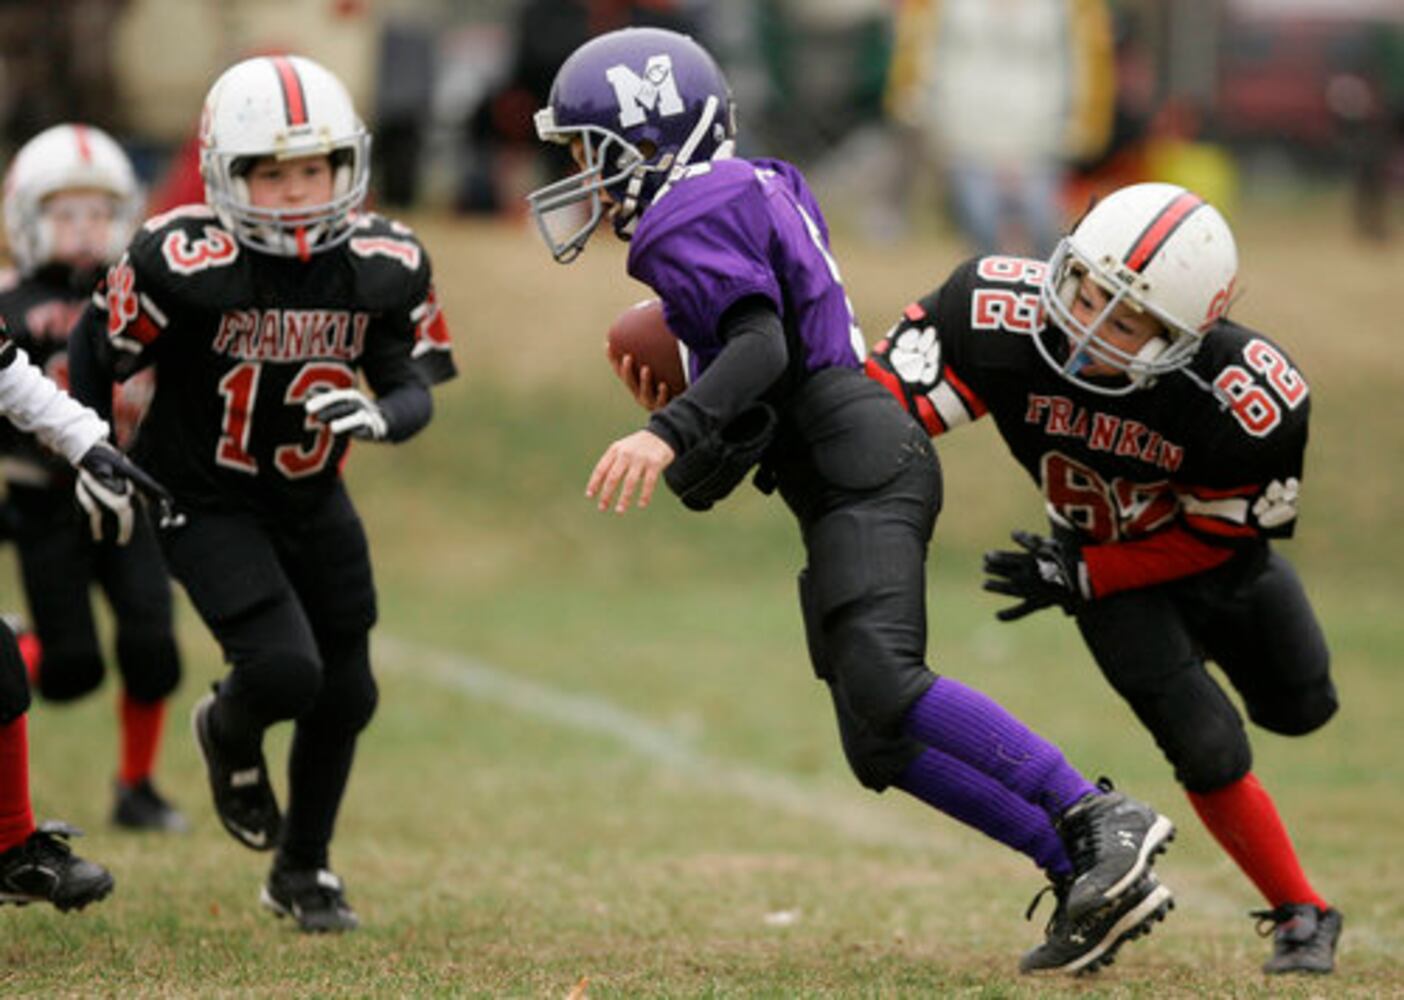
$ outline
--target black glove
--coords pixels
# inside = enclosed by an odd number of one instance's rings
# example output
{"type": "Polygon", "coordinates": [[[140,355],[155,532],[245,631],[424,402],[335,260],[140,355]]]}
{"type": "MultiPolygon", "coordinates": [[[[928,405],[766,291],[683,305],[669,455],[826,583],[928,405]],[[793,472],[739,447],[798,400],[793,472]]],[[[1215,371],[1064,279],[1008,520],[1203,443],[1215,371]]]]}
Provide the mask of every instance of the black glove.
{"type": "Polygon", "coordinates": [[[1075,613],[1090,597],[1084,563],[1077,548],[1024,531],[1014,531],[1010,537],[1026,551],[992,551],[984,554],[983,567],[988,577],[982,587],[987,591],[1022,598],[1021,602],[995,612],[1000,621],[1013,621],[1037,610],[1056,605],[1069,614],[1075,613]]]}
{"type": "Polygon", "coordinates": [[[372,441],[382,441],[388,436],[389,427],[384,414],[376,402],[355,388],[344,388],[316,393],[305,402],[304,409],[308,415],[327,425],[335,435],[345,435],[372,441]]]}
{"type": "Polygon", "coordinates": [[[774,409],[765,403],[754,403],[744,409],[723,427],[708,434],[664,470],[664,480],[688,509],[704,512],[729,495],[756,464],[775,437],[779,420],[774,409]]]}
{"type": "Polygon", "coordinates": [[[105,441],[98,441],[79,459],[75,489],[76,500],[87,514],[93,539],[100,541],[110,535],[118,545],[125,545],[130,540],[134,524],[134,498],[138,491],[158,507],[160,526],[165,527],[179,526],[184,519],[175,513],[173,499],[165,487],[132,462],[120,451],[105,441]]]}

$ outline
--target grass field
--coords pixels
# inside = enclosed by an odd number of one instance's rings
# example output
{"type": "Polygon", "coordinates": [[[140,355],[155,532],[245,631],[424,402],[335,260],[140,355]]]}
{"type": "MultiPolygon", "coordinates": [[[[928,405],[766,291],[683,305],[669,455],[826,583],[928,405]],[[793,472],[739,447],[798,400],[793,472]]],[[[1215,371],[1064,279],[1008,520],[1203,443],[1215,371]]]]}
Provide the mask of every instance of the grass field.
{"type": "MultiPolygon", "coordinates": [[[[383,609],[376,642],[382,706],[364,741],[332,857],[366,926],[346,938],[305,938],[257,908],[267,858],[241,849],[218,828],[185,720],[191,701],[222,671],[217,651],[182,599],[179,612],[188,674],[173,709],[160,779],[196,824],[191,836],[154,840],[113,833],[106,822],[115,757],[114,685],[75,708],[36,707],[31,720],[36,809],[88,828],[80,849],[112,867],[119,885],[112,899],[76,917],[37,907],[0,910],[0,994],[46,996],[564,996],[586,976],[589,996],[1404,996],[1404,864],[1400,854],[1404,607],[1404,430],[1397,294],[1404,252],[1354,244],[1332,203],[1285,211],[1263,208],[1238,220],[1246,294],[1235,314],[1279,336],[1311,378],[1315,407],[1300,539],[1284,547],[1303,571],[1333,647],[1343,710],[1327,729],[1300,741],[1254,732],[1257,773],[1274,793],[1317,885],[1348,915],[1338,974],[1331,981],[1266,981],[1256,970],[1268,951],[1246,915],[1260,900],[1202,830],[1150,740],[1101,680],[1066,621],[1052,613],[1002,627],[979,586],[978,554],[1041,516],[1036,495],[984,425],[942,443],[948,490],[930,577],[933,665],[990,692],[1058,742],[1088,774],[1106,773],[1174,815],[1182,833],[1159,869],[1178,897],[1172,918],[1091,980],[1025,980],[1014,971],[1019,952],[1039,941],[1044,913],[1025,924],[1021,913],[1041,881],[1029,862],[899,796],[873,797],[851,781],[838,749],[826,694],[809,674],[793,592],[800,547],[787,514],[748,490],[708,517],[687,513],[667,495],[641,515],[600,515],[583,497],[584,480],[600,449],[639,421],[602,360],[602,332],[617,311],[644,293],[623,277],[621,248],[602,242],[570,269],[552,264],[532,232],[495,226],[411,218],[433,253],[464,376],[439,392],[436,423],[404,448],[358,447],[348,473],[372,537],[383,609]]],[[[838,244],[838,255],[870,341],[909,299],[933,286],[958,259],[958,248],[934,239],[898,248],[838,244]]],[[[0,607],[20,604],[9,555],[0,558],[0,607]]],[[[283,760],[287,726],[270,739],[271,760],[283,760]]]]}

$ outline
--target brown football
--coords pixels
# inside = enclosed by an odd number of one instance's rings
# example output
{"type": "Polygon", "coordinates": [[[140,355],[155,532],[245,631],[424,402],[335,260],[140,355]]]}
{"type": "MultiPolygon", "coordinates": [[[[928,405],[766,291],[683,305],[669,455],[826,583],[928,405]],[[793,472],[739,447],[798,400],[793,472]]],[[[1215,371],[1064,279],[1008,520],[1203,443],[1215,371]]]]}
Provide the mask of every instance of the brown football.
{"type": "Polygon", "coordinates": [[[614,321],[607,334],[607,351],[612,362],[627,354],[633,356],[636,370],[644,366],[650,369],[656,382],[668,385],[670,398],[681,394],[687,387],[684,365],[684,347],[666,325],[660,300],[650,299],[636,304],[625,311],[614,321]]]}

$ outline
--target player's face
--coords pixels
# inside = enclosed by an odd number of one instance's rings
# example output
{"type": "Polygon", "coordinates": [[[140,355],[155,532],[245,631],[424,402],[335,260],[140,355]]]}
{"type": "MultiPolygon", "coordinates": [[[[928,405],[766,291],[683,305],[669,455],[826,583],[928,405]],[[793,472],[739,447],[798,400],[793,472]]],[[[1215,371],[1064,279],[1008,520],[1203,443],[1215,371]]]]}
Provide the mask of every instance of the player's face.
{"type": "Polygon", "coordinates": [[[255,207],[281,210],[323,205],[333,200],[334,179],[330,156],[319,154],[287,159],[268,157],[261,158],[251,167],[247,176],[250,203],[255,207]]]}
{"type": "MultiPolygon", "coordinates": [[[[1110,345],[1133,356],[1152,340],[1164,334],[1163,326],[1151,316],[1134,308],[1130,303],[1122,302],[1097,329],[1096,337],[1110,345]]],[[[1085,274],[1081,279],[1071,310],[1075,319],[1085,326],[1091,326],[1106,307],[1111,297],[1107,291],[1085,274]]],[[[1116,368],[1093,359],[1082,370],[1083,374],[1095,376],[1118,375],[1116,368]]]]}
{"type": "Polygon", "coordinates": [[[78,188],[57,192],[44,199],[41,207],[42,215],[49,228],[53,245],[51,257],[54,261],[80,270],[98,267],[104,263],[115,218],[115,206],[112,196],[107,192],[95,189],[78,188]]]}
{"type": "MultiPolygon", "coordinates": [[[[576,137],[571,140],[570,147],[571,154],[578,170],[583,171],[591,168],[585,151],[583,139],[576,137]]],[[[615,205],[608,191],[602,188],[599,192],[601,201],[605,207],[607,213],[614,210],[615,205]]]]}

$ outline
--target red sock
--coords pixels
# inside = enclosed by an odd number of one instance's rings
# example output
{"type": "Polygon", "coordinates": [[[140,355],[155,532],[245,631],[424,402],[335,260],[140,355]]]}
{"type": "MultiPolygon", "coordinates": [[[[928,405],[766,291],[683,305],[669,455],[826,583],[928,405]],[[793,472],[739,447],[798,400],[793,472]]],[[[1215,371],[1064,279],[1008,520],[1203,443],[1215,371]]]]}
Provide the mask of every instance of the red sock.
{"type": "Polygon", "coordinates": [[[1329,906],[1313,889],[1301,867],[1290,839],[1271,798],[1252,773],[1236,782],[1208,794],[1187,792],[1188,798],[1204,824],[1272,906],[1309,903],[1323,910],[1329,906]]]}
{"type": "Polygon", "coordinates": [[[129,788],[149,778],[153,770],[163,730],[167,702],[164,698],[155,702],[138,702],[124,691],[119,702],[121,757],[119,780],[129,788]]]}
{"type": "Polygon", "coordinates": [[[35,829],[35,825],[30,798],[27,726],[27,715],[0,726],[0,853],[24,842],[35,829]]]}
{"type": "Polygon", "coordinates": [[[42,646],[37,634],[31,631],[26,630],[16,634],[16,642],[27,671],[31,687],[37,687],[42,657],[42,646]]]}

